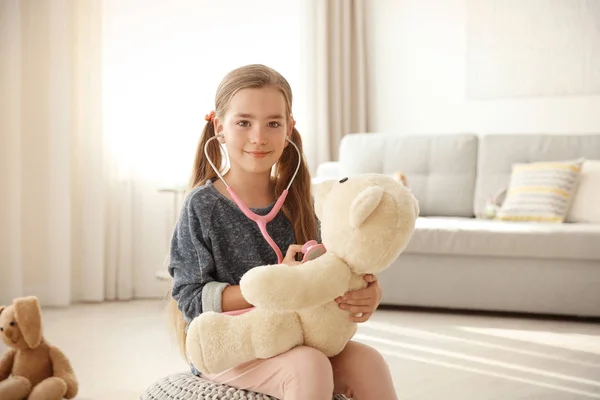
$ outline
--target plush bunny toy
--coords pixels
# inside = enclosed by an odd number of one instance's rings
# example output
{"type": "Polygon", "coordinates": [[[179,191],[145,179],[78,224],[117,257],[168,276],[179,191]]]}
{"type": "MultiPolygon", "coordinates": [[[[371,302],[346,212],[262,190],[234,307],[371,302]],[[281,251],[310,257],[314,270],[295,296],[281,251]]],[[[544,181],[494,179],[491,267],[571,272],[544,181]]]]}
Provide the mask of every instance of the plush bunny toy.
{"type": "Polygon", "coordinates": [[[38,299],[34,297],[16,298],[11,306],[0,306],[0,336],[9,349],[0,359],[0,400],[51,400],[70,399],[76,396],[78,389],[78,383],[68,360],[60,350],[45,341],[42,334],[41,311],[38,299]]]}
{"type": "Polygon", "coordinates": [[[340,309],[334,299],[348,291],[366,287],[364,275],[378,273],[389,266],[405,248],[412,236],[419,211],[418,203],[408,188],[391,176],[380,174],[365,174],[346,179],[322,182],[315,190],[316,212],[321,222],[322,241],[328,251],[315,259],[296,266],[281,264],[253,268],[243,276],[240,283],[242,294],[255,309],[240,315],[233,316],[210,312],[203,313],[192,321],[189,327],[186,344],[189,357],[198,370],[204,373],[216,373],[257,358],[267,358],[283,353],[298,345],[312,346],[330,357],[340,353],[356,332],[357,324],[351,321],[348,311],[340,309]]]}

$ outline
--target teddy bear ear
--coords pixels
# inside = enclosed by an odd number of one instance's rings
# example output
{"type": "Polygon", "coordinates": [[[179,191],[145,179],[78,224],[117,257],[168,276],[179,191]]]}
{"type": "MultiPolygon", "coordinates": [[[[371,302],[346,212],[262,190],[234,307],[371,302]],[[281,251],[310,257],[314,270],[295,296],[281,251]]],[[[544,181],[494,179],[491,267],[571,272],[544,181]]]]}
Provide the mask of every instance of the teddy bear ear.
{"type": "Polygon", "coordinates": [[[332,180],[328,180],[322,182],[315,185],[313,189],[314,201],[315,205],[314,206],[315,212],[319,218],[321,218],[322,206],[326,196],[330,192],[334,185],[338,181],[332,180]]]}
{"type": "Polygon", "coordinates": [[[414,207],[415,213],[415,217],[418,217],[420,213],[420,209],[419,202],[417,198],[413,196],[414,207]]]}
{"type": "Polygon", "coordinates": [[[1,305],[0,306],[0,315],[6,307],[7,306],[1,305]]]}
{"type": "Polygon", "coordinates": [[[34,296],[19,298],[14,301],[15,312],[15,316],[22,334],[25,341],[31,349],[38,347],[42,339],[41,316],[41,311],[38,299],[34,296]]]}
{"type": "Polygon", "coordinates": [[[352,202],[350,209],[350,224],[354,229],[359,228],[378,206],[383,198],[384,190],[382,187],[376,186],[372,186],[362,190],[352,202]]]}

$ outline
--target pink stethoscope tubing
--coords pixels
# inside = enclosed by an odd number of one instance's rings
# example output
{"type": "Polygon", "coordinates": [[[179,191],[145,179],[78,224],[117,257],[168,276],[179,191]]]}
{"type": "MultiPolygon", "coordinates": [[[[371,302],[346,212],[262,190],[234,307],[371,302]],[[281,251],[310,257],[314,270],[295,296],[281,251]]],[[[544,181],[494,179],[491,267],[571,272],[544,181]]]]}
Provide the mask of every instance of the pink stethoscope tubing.
{"type": "MultiPolygon", "coordinates": [[[[299,149],[293,141],[286,137],[286,139],[295,149],[298,155],[298,164],[294,173],[288,185],[277,200],[271,211],[266,216],[258,215],[250,210],[243,202],[231,187],[227,183],[208,155],[208,145],[210,141],[220,138],[223,134],[219,134],[208,140],[204,147],[205,157],[213,169],[220,179],[225,185],[227,190],[234,202],[246,216],[257,224],[264,238],[275,252],[277,256],[278,263],[282,263],[283,259],[282,252],[267,231],[267,223],[273,220],[280,211],[287,196],[288,191],[298,172],[302,161],[299,149]]],[[[252,307],[247,309],[238,310],[222,313],[233,316],[243,314],[253,309],[252,307]]],[[[219,144],[224,154],[227,154],[220,141],[219,144]]]]}
{"type": "MultiPolygon", "coordinates": [[[[220,134],[209,139],[204,146],[205,157],[215,172],[226,187],[226,189],[231,196],[234,202],[242,211],[246,216],[257,224],[263,236],[277,255],[278,263],[282,263],[283,259],[282,252],[269,234],[266,227],[267,223],[274,219],[281,209],[290,188],[299,170],[302,160],[300,150],[293,141],[286,137],[286,139],[295,149],[298,155],[298,163],[295,171],[286,188],[277,200],[271,211],[266,216],[258,215],[250,210],[243,202],[231,187],[227,183],[208,155],[208,145],[210,141],[217,139],[224,135],[220,134]]],[[[219,143],[223,152],[227,154],[221,143],[219,143]]]]}
{"type": "Polygon", "coordinates": [[[257,224],[263,236],[275,252],[278,259],[278,263],[282,263],[283,259],[282,252],[269,234],[266,227],[267,223],[273,220],[281,208],[289,190],[284,190],[276,202],[272,210],[266,215],[258,215],[253,212],[244,204],[231,187],[227,187],[227,189],[234,201],[246,216],[257,224]]]}

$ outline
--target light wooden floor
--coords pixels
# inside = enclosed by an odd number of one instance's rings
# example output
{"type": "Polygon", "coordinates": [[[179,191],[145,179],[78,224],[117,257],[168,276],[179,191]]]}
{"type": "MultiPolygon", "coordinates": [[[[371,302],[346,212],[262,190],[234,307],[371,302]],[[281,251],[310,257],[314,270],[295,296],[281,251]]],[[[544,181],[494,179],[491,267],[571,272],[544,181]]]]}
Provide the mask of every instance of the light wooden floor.
{"type": "MultiPolygon", "coordinates": [[[[500,400],[515,399],[600,399],[600,325],[588,323],[416,312],[379,310],[369,323],[361,324],[356,340],[372,345],[381,351],[389,362],[400,399],[496,399],[500,400]]],[[[63,309],[44,309],[45,334],[48,340],[65,351],[71,359],[81,382],[79,400],[135,400],[144,389],[155,380],[167,374],[187,370],[168,334],[163,304],[158,301],[133,301],[135,302],[78,305],[63,309]]]]}

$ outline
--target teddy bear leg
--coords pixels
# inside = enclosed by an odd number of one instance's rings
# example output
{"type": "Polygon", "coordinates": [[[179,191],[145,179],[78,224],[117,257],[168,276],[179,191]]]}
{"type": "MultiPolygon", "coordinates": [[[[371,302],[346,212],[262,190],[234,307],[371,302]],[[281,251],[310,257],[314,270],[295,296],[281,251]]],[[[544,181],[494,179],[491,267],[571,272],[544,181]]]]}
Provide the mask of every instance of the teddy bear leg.
{"type": "Polygon", "coordinates": [[[31,385],[30,381],[26,378],[17,376],[14,376],[0,382],[0,399],[7,400],[21,400],[26,399],[31,390],[31,385]]]}
{"type": "Polygon", "coordinates": [[[62,379],[57,377],[52,377],[44,380],[34,387],[29,396],[27,400],[62,400],[67,391],[67,386],[66,382],[62,379]]]}
{"type": "Polygon", "coordinates": [[[241,315],[231,316],[215,313],[205,313],[194,319],[190,325],[186,342],[187,350],[193,365],[201,372],[205,374],[214,374],[258,358],[262,359],[269,358],[287,351],[303,343],[303,333],[299,318],[296,313],[276,313],[259,310],[254,310],[241,315]]]}

